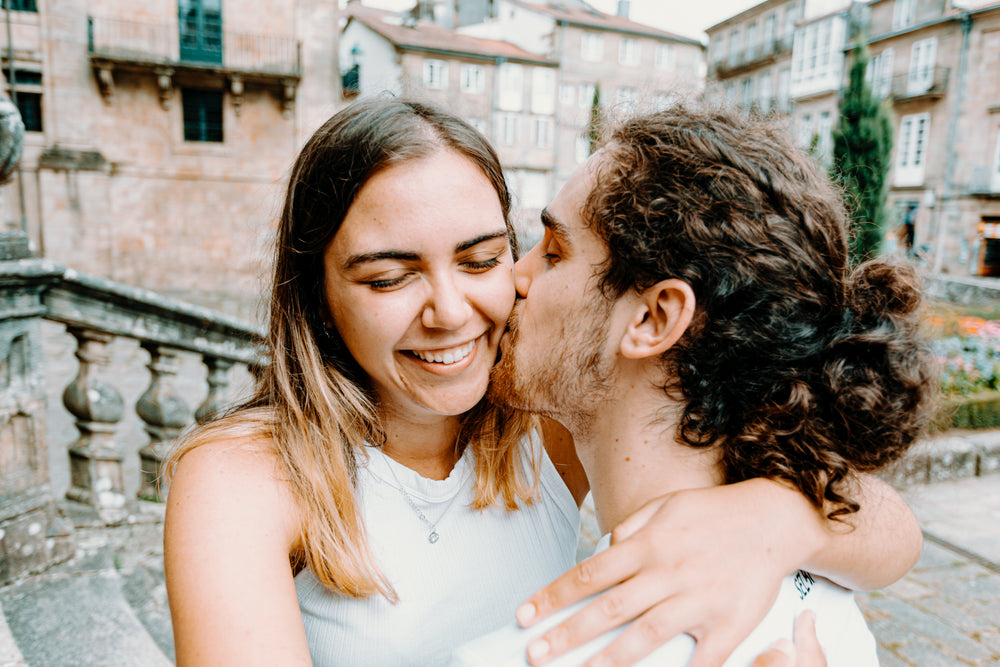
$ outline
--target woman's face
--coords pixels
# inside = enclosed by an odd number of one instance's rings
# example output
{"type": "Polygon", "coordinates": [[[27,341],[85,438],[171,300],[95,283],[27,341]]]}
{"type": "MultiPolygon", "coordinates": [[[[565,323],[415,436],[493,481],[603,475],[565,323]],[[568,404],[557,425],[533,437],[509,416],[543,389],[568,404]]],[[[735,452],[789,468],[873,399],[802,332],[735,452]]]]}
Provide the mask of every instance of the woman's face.
{"type": "Polygon", "coordinates": [[[325,289],[333,323],[353,357],[370,378],[382,410],[424,423],[429,417],[459,415],[471,409],[484,395],[502,334],[515,297],[512,272],[513,262],[499,199],[491,183],[477,165],[457,152],[443,149],[428,156],[395,165],[380,171],[361,188],[325,255],[325,289]]]}

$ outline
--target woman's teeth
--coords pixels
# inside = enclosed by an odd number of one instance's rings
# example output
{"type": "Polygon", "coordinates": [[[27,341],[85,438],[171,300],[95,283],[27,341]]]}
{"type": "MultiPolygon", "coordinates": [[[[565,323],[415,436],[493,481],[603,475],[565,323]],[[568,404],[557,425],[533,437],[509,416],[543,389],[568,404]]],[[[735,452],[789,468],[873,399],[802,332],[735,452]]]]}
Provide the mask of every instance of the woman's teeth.
{"type": "Polygon", "coordinates": [[[475,344],[475,339],[462,346],[441,351],[427,352],[412,350],[413,355],[427,362],[447,364],[452,364],[460,361],[470,354],[475,344]]]}

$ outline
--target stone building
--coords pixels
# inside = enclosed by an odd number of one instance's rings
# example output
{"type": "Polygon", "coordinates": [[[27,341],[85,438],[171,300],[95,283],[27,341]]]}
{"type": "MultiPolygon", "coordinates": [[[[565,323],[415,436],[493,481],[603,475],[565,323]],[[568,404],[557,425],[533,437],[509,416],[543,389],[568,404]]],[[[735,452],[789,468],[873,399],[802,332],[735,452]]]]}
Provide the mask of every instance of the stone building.
{"type": "Polygon", "coordinates": [[[267,258],[264,252],[280,203],[281,183],[301,143],[341,102],[336,45],[338,0],[262,0],[250,10],[237,0],[154,0],[138,3],[122,0],[19,0],[10,4],[13,64],[4,31],[0,31],[1,62],[28,128],[18,195],[6,197],[4,215],[8,223],[23,218],[37,254],[90,273],[252,316],[267,258]]]}
{"type": "Polygon", "coordinates": [[[868,72],[875,92],[892,100],[896,129],[889,204],[902,245],[928,258],[932,269],[960,274],[1000,275],[1000,1],[962,9],[949,0],[876,0],[871,3],[868,44],[871,58],[868,72]]]}
{"type": "Polygon", "coordinates": [[[575,169],[589,154],[587,135],[590,110],[595,90],[599,88],[602,107],[609,113],[626,113],[637,108],[653,108],[666,105],[674,96],[700,93],[704,87],[705,65],[705,48],[700,41],[642,24],[628,19],[628,1],[619,2],[619,14],[611,15],[598,11],[581,0],[555,2],[512,0],[467,0],[458,6],[483,4],[485,17],[481,22],[461,27],[463,33],[510,41],[526,50],[540,54],[559,63],[556,85],[558,96],[555,118],[555,173],[553,193],[561,187],[575,169]]]}
{"type": "Polygon", "coordinates": [[[515,220],[528,243],[540,232],[530,222],[537,221],[539,211],[550,200],[555,162],[555,127],[557,63],[508,42],[465,35],[425,20],[351,3],[346,10],[347,20],[340,39],[341,61],[346,69],[345,81],[348,94],[377,95],[388,91],[430,101],[457,113],[490,138],[504,166],[516,208],[515,220]]]}

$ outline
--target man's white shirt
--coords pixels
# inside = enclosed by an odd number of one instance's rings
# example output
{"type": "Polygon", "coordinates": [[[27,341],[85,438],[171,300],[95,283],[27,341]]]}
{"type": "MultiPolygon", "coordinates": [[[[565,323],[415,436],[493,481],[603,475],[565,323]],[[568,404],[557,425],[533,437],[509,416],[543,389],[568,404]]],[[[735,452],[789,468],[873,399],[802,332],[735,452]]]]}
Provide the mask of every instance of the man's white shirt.
{"type": "MultiPolygon", "coordinates": [[[[776,600],[765,617],[724,663],[724,667],[749,667],[757,656],[779,638],[792,639],[793,624],[798,615],[807,609],[815,611],[817,636],[826,656],[828,667],[878,667],[876,644],[854,599],[853,593],[822,578],[799,571],[783,580],[776,600]]],[[[460,646],[453,654],[449,667],[527,667],[526,648],[528,642],[566,619],[585,605],[589,598],[527,629],[523,629],[514,624],[460,646]]],[[[683,667],[689,663],[695,648],[695,642],[689,635],[679,635],[636,665],[643,667],[683,667]]],[[[546,667],[567,667],[579,665],[606,646],[623,632],[625,628],[617,628],[549,663],[546,667]]],[[[610,534],[599,541],[595,553],[610,546],[610,534]]]]}

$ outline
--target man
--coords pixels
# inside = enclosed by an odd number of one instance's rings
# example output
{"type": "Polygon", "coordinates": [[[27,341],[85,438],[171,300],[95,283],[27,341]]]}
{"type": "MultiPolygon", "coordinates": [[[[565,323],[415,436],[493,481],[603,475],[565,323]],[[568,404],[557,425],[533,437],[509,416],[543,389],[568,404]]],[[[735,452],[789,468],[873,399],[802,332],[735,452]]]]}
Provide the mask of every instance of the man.
{"type": "MultiPolygon", "coordinates": [[[[678,107],[629,121],[576,172],[541,218],[546,229],[542,241],[514,267],[518,301],[493,379],[497,398],[555,419],[568,427],[590,481],[599,524],[605,532],[663,492],[715,486],[753,477],[770,477],[795,487],[831,517],[848,517],[859,508],[852,496],[853,475],[878,468],[903,453],[925,425],[932,378],[916,332],[919,295],[911,272],[875,261],[849,272],[843,204],[817,168],[769,121],[745,119],[730,111],[678,107]]],[[[850,592],[802,571],[786,579],[770,612],[725,664],[746,665],[778,638],[790,637],[794,619],[806,608],[817,612],[817,634],[831,665],[877,665],[874,643],[850,592]]],[[[465,646],[456,655],[455,665],[523,665],[526,650],[536,664],[552,656],[546,640],[529,641],[567,617],[560,613],[525,631],[511,627],[465,646]]],[[[686,665],[695,641],[684,635],[667,643],[641,664],[686,665]]],[[[617,636],[611,632],[547,665],[578,665],[617,636]]]]}

